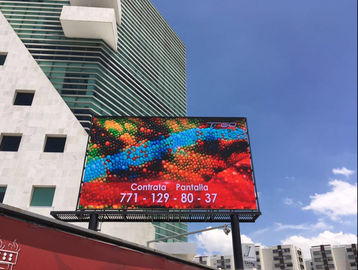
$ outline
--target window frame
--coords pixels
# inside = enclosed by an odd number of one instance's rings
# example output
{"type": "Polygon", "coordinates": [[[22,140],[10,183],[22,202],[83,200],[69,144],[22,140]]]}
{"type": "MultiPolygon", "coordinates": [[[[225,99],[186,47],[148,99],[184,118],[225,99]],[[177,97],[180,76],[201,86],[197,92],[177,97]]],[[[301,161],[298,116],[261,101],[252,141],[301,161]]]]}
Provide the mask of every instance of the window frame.
{"type": "Polygon", "coordinates": [[[0,51],[0,57],[3,56],[4,56],[4,60],[2,64],[0,61],[0,67],[3,66],[5,66],[8,55],[8,52],[0,51]]]}
{"type": "Polygon", "coordinates": [[[67,135],[65,134],[46,134],[44,143],[42,152],[45,153],[49,153],[53,154],[64,153],[66,149],[67,139],[67,135]],[[65,140],[63,148],[63,151],[44,151],[46,150],[46,146],[47,144],[48,138],[64,138],[65,140]]]}
{"type": "Polygon", "coordinates": [[[29,90],[17,89],[16,91],[15,89],[15,93],[14,95],[12,104],[13,106],[30,107],[32,106],[35,96],[35,90],[29,90]],[[31,103],[30,105],[20,104],[15,104],[15,103],[17,96],[19,93],[22,94],[33,94],[32,101],[31,99],[31,103]]]}
{"type": "Polygon", "coordinates": [[[31,194],[30,198],[29,207],[53,207],[53,204],[56,192],[56,185],[33,185],[32,188],[31,194]],[[51,204],[50,206],[46,205],[32,205],[32,202],[35,191],[36,188],[40,188],[38,189],[45,188],[53,188],[54,190],[51,204]]]}
{"type": "Polygon", "coordinates": [[[4,187],[4,195],[2,199],[1,201],[0,199],[0,203],[3,203],[4,201],[7,190],[7,185],[0,185],[0,189],[3,189],[4,187]]]}
{"type": "Polygon", "coordinates": [[[21,133],[0,133],[0,152],[19,152],[19,151],[21,144],[23,136],[23,134],[21,133]],[[20,137],[20,140],[18,145],[17,150],[1,150],[2,145],[3,141],[4,136],[5,137],[20,137]]]}

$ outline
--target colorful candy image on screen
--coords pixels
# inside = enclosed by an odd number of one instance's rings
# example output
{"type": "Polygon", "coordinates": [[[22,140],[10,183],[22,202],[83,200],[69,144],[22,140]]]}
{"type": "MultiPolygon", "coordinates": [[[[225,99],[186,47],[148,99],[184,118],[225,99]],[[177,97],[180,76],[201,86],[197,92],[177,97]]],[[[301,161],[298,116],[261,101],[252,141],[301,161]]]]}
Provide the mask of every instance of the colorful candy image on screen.
{"type": "Polygon", "coordinates": [[[78,209],[131,209],[154,208],[183,209],[243,209],[256,210],[257,208],[246,121],[246,118],[190,118],[134,117],[98,117],[93,119],[85,169],[80,194],[78,209]]]}

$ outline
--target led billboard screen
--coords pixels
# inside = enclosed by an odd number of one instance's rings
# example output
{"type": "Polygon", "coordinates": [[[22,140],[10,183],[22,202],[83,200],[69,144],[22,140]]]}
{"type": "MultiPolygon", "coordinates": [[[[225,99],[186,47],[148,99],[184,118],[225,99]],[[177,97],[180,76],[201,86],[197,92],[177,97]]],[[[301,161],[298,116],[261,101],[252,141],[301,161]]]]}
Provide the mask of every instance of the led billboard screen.
{"type": "Polygon", "coordinates": [[[246,118],[210,118],[188,117],[169,118],[161,117],[96,117],[93,121],[78,206],[79,209],[134,209],[155,208],[178,209],[241,209],[258,210],[252,167],[247,128],[246,118]]]}

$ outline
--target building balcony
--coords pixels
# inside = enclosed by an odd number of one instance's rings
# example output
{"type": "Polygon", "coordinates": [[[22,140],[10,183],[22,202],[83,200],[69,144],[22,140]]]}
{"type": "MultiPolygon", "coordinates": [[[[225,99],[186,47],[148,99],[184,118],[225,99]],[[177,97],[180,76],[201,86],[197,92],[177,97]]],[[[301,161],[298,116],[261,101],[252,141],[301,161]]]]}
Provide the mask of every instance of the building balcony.
{"type": "Polygon", "coordinates": [[[78,38],[101,39],[109,45],[113,50],[117,51],[117,39],[118,41],[117,27],[115,13],[113,8],[82,7],[78,6],[63,6],[60,18],[61,23],[65,36],[71,38],[78,38]]]}
{"type": "Polygon", "coordinates": [[[71,7],[72,6],[76,6],[93,7],[112,8],[114,9],[116,17],[117,24],[121,25],[121,0],[70,0],[71,7]]]}

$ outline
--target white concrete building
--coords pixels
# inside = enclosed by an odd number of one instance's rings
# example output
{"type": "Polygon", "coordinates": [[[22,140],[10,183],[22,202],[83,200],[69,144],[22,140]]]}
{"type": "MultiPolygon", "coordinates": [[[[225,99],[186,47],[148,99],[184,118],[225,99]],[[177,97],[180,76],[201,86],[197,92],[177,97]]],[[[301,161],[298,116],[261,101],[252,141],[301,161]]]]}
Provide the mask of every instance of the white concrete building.
{"type": "MultiPolygon", "coordinates": [[[[234,270],[235,268],[234,261],[234,257],[231,255],[214,255],[210,256],[195,256],[194,261],[204,265],[210,266],[219,269],[230,269],[234,270]]],[[[253,244],[242,244],[243,261],[244,267],[245,270],[256,270],[256,264],[255,245],[253,244]]]]}
{"type": "MultiPolygon", "coordinates": [[[[305,260],[300,249],[292,245],[280,245],[268,247],[255,246],[256,255],[256,263],[254,267],[246,265],[244,260],[245,269],[258,270],[277,270],[281,269],[288,270],[357,270],[357,244],[353,244],[349,245],[326,245],[314,246],[310,249],[312,259],[305,260]]],[[[199,256],[195,257],[195,261],[205,265],[212,266],[218,269],[233,269],[233,256],[227,256],[216,255],[212,256],[199,256]]]]}
{"type": "MultiPolygon", "coordinates": [[[[0,12],[0,51],[6,58],[0,68],[0,164],[0,187],[4,190],[3,203],[48,216],[51,210],[75,210],[86,149],[88,136],[84,129],[53,86],[6,20],[0,12]],[[33,97],[30,105],[16,105],[19,93],[24,93],[33,97]],[[46,147],[52,138],[52,143],[58,144],[62,142],[64,147],[56,152],[47,152],[46,147]],[[12,145],[16,148],[9,149],[12,145]],[[19,142],[13,142],[16,138],[19,142]],[[57,138],[61,142],[56,142],[57,138]]],[[[155,239],[155,229],[152,224],[128,223],[103,223],[101,231],[130,241],[145,245],[146,241],[155,239]]]]}
{"type": "MultiPolygon", "coordinates": [[[[149,0],[144,0],[139,3],[127,0],[35,0],[21,1],[0,1],[0,202],[44,215],[49,216],[50,211],[75,210],[78,196],[88,137],[87,132],[93,115],[186,115],[185,46],[155,8],[149,0]],[[158,59],[164,59],[166,68],[158,59]]],[[[102,232],[130,241],[145,245],[147,241],[169,235],[187,232],[186,224],[181,224],[176,231],[163,229],[162,223],[103,223],[100,228],[102,232]]]]}
{"type": "Polygon", "coordinates": [[[350,245],[327,245],[313,246],[310,250],[312,258],[313,269],[318,270],[322,269],[327,270],[335,269],[336,270],[357,270],[358,261],[357,260],[357,244],[352,244],[350,245]]]}
{"type": "Polygon", "coordinates": [[[258,246],[256,248],[257,265],[256,266],[258,270],[274,270],[278,269],[293,270],[306,270],[304,262],[303,255],[300,249],[295,246],[291,245],[276,245],[278,246],[266,247],[263,248],[258,246]]]}
{"type": "Polygon", "coordinates": [[[196,254],[196,244],[192,242],[168,242],[170,243],[162,242],[157,242],[153,244],[154,248],[155,249],[164,252],[168,253],[177,257],[191,261],[193,260],[196,254]]]}
{"type": "Polygon", "coordinates": [[[0,66],[0,141],[1,145],[0,158],[0,186],[7,187],[3,202],[10,205],[49,216],[49,211],[62,208],[73,209],[76,204],[80,182],[82,170],[88,137],[86,132],[23,44],[0,11],[0,52],[7,55],[4,64],[0,66]],[[33,195],[45,187],[51,189],[43,192],[48,193],[54,192],[53,201],[50,207],[41,206],[41,201],[33,201],[33,195]],[[64,148],[56,152],[48,152],[45,148],[49,138],[55,139],[59,138],[64,140],[64,148]],[[16,105],[20,94],[32,96],[31,102],[26,105],[16,105]],[[16,149],[6,149],[16,137],[20,139],[16,149]]]}
{"type": "Polygon", "coordinates": [[[305,264],[306,270],[314,270],[312,259],[307,259],[309,260],[305,260],[305,264]]]}
{"type": "MultiPolygon", "coordinates": [[[[201,264],[213,267],[217,269],[235,269],[234,266],[234,260],[233,256],[229,255],[213,255],[211,256],[197,256],[194,258],[194,262],[197,262],[201,264]]],[[[250,268],[253,269],[255,268],[250,268]]]]}

